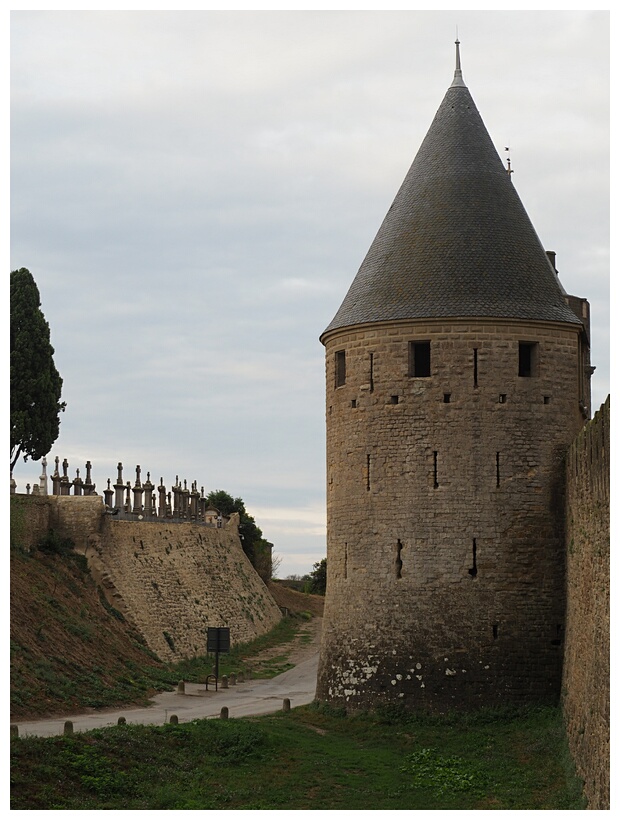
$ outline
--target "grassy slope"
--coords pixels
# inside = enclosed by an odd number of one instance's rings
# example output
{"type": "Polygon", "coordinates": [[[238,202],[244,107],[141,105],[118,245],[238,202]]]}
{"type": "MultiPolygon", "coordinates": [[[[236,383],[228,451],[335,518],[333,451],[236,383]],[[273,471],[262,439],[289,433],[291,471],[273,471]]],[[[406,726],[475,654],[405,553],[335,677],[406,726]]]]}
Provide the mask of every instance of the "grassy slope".
{"type": "MultiPolygon", "coordinates": [[[[144,644],[140,636],[108,603],[88,572],[84,558],[69,551],[65,554],[46,554],[38,550],[30,554],[13,545],[11,549],[11,721],[61,715],[90,708],[146,703],[153,691],[174,687],[179,679],[200,681],[212,672],[213,660],[208,657],[164,665],[144,644]]],[[[268,635],[235,649],[231,654],[220,658],[220,674],[241,671],[263,677],[270,677],[291,667],[285,652],[250,664],[246,659],[274,644],[289,642],[305,623],[294,617],[286,619],[268,635]]],[[[282,596],[292,614],[317,608],[316,597],[283,591],[282,596]]]]}
{"type": "Polygon", "coordinates": [[[12,739],[12,809],[124,809],[141,810],[196,809],[581,809],[580,784],[572,777],[559,712],[550,708],[528,712],[431,719],[361,715],[353,719],[315,705],[260,718],[239,720],[197,720],[186,724],[157,726],[118,726],[68,737],[12,739]]]}
{"type": "Polygon", "coordinates": [[[72,553],[65,556],[36,552],[31,555],[14,548],[11,552],[11,719],[58,714],[83,706],[94,707],[126,702],[144,702],[145,696],[156,684],[165,667],[146,647],[139,636],[105,600],[86,569],[84,559],[72,553]]]}

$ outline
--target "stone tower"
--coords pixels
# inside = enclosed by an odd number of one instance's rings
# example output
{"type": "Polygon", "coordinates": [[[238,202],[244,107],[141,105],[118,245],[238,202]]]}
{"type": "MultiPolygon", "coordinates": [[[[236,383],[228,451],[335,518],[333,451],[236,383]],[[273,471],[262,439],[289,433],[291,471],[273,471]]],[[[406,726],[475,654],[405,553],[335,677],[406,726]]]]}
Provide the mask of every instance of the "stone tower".
{"type": "Polygon", "coordinates": [[[559,695],[564,621],[562,462],[564,452],[589,414],[589,308],[586,300],[566,295],[555,271],[555,254],[545,252],[462,79],[458,40],[455,76],[412,165],[337,314],[320,338],[326,349],[328,580],[317,697],[353,711],[398,702],[408,708],[438,710],[525,701],[555,701],[559,695]]]}

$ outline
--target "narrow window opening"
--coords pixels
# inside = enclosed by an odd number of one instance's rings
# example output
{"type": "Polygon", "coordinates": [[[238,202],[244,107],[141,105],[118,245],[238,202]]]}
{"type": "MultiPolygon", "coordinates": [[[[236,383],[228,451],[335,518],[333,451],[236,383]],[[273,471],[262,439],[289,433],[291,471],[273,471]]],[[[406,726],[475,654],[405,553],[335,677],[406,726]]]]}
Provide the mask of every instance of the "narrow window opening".
{"type": "Polygon", "coordinates": [[[477,576],[477,550],[476,539],[473,539],[472,551],[472,555],[473,565],[468,571],[471,577],[474,578],[477,576]]]}
{"type": "Polygon", "coordinates": [[[446,403],[450,403],[451,399],[451,394],[449,393],[444,393],[443,398],[443,402],[446,403]]]}
{"type": "Polygon", "coordinates": [[[390,403],[393,405],[397,405],[399,402],[399,396],[397,395],[392,395],[390,398],[390,403]]]}
{"type": "Polygon", "coordinates": [[[370,392],[372,393],[374,390],[374,353],[371,352],[369,355],[369,376],[370,392]]]}
{"type": "Polygon", "coordinates": [[[478,349],[474,347],[473,352],[473,359],[474,381],[474,387],[477,388],[478,386],[478,349]]]}
{"type": "Polygon", "coordinates": [[[346,382],[346,354],[344,350],[340,350],[335,353],[335,383],[336,387],[343,386],[346,382]]]}
{"type": "Polygon", "coordinates": [[[499,487],[500,485],[500,451],[496,452],[496,486],[499,487]]]}
{"type": "Polygon", "coordinates": [[[497,640],[498,636],[498,624],[493,624],[492,629],[493,635],[493,639],[496,640],[497,640]]]}
{"type": "Polygon", "coordinates": [[[356,408],[357,406],[357,401],[356,399],[352,399],[351,402],[351,408],[356,408]]]}
{"type": "Polygon", "coordinates": [[[410,342],[409,349],[409,375],[416,378],[431,377],[431,345],[430,341],[417,341],[415,342],[410,342]]]}
{"type": "Polygon", "coordinates": [[[439,484],[438,483],[438,452],[434,450],[433,457],[433,462],[434,484],[434,488],[438,488],[439,484]]]}
{"type": "Polygon", "coordinates": [[[366,488],[369,492],[371,485],[371,455],[367,453],[366,466],[366,488]]]}
{"type": "Polygon", "coordinates": [[[537,343],[527,342],[519,342],[518,359],[518,375],[521,377],[532,377],[536,375],[536,355],[537,343]]]}
{"type": "Polygon", "coordinates": [[[544,396],[543,398],[543,402],[546,406],[547,405],[550,403],[550,396],[544,396]]]}
{"type": "Polygon", "coordinates": [[[500,404],[505,404],[507,399],[507,394],[499,394],[499,399],[498,399],[500,404]]]}
{"type": "Polygon", "coordinates": [[[395,566],[396,566],[396,578],[401,580],[402,576],[402,566],[403,564],[401,555],[402,551],[402,544],[399,538],[397,542],[397,550],[395,566]]]}

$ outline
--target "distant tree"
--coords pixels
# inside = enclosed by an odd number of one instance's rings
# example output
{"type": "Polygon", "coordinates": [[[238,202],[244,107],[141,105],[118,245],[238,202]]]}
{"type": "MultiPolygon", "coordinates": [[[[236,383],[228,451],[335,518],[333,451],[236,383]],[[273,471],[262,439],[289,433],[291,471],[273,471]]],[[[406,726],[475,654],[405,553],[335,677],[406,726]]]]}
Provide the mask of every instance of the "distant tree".
{"type": "Polygon", "coordinates": [[[10,443],[10,464],[11,472],[20,456],[37,460],[48,454],[59,433],[59,413],[65,409],[65,403],[60,401],[62,380],[53,362],[54,350],[50,342],[50,328],[40,308],[40,295],[33,277],[27,269],[22,268],[10,273],[10,420],[11,424],[10,443]]]}
{"type": "Polygon", "coordinates": [[[313,563],[313,570],[310,574],[311,582],[309,591],[313,594],[325,595],[327,580],[327,561],[325,557],[319,562],[313,563]]]}
{"type": "Polygon", "coordinates": [[[281,567],[283,559],[283,556],[276,554],[272,554],[271,567],[271,579],[277,579],[279,571],[281,567]]]}

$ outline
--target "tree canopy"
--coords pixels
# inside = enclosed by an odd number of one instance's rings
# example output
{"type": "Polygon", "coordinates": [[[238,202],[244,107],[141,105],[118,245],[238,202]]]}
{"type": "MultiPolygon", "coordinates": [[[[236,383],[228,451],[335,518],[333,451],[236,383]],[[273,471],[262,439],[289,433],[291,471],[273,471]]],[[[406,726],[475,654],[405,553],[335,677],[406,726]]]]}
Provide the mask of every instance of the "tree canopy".
{"type": "Polygon", "coordinates": [[[39,291],[32,275],[25,267],[10,273],[10,419],[11,423],[10,456],[11,471],[19,457],[39,459],[47,454],[58,437],[60,424],[59,415],[65,408],[65,403],[61,401],[62,379],[55,366],[53,358],[54,350],[50,342],[50,330],[41,308],[39,291]]]}
{"type": "Polygon", "coordinates": [[[254,517],[248,514],[241,498],[233,498],[228,492],[221,490],[210,491],[207,497],[207,503],[211,505],[224,515],[228,516],[232,513],[237,512],[240,518],[239,535],[243,549],[253,565],[265,580],[270,578],[272,569],[271,564],[271,549],[273,545],[263,537],[262,531],[256,524],[254,517]]]}
{"type": "Polygon", "coordinates": [[[310,591],[312,594],[325,595],[327,583],[327,559],[323,558],[321,561],[313,564],[313,571],[309,574],[311,581],[310,591]]]}

